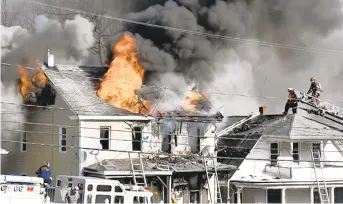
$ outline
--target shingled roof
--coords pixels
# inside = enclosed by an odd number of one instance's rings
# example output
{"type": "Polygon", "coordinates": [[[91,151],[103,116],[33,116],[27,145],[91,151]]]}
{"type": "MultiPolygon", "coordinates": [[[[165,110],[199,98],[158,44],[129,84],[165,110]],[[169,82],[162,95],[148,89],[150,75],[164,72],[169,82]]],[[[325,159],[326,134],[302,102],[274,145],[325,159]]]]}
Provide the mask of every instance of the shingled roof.
{"type": "Polygon", "coordinates": [[[92,80],[96,75],[89,76],[90,70],[105,69],[103,68],[97,68],[87,67],[72,65],[56,65],[52,68],[45,67],[45,73],[52,84],[58,93],[73,110],[76,115],[97,116],[112,116],[125,115],[123,116],[132,115],[140,115],[126,110],[117,108],[105,102],[96,95],[96,91],[97,85],[96,81],[99,82],[99,80],[92,80]]]}

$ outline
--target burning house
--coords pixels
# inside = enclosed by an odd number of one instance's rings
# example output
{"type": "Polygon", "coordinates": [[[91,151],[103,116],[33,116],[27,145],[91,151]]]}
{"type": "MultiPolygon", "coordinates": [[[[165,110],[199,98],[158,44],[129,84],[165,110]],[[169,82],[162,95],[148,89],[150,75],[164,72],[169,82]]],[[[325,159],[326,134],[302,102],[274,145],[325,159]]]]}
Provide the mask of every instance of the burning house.
{"type": "Polygon", "coordinates": [[[50,161],[54,178],[57,174],[92,176],[120,180],[127,183],[143,183],[155,193],[154,200],[158,202],[162,200],[168,202],[177,195],[180,201],[187,202],[207,202],[215,199],[217,188],[215,184],[214,171],[227,174],[234,168],[228,165],[217,164],[215,160],[204,158],[208,156],[215,156],[215,140],[216,123],[221,122],[223,116],[219,113],[210,114],[205,111],[209,109],[206,97],[196,90],[192,89],[182,105],[173,111],[166,111],[154,108],[155,101],[148,100],[138,90],[143,86],[145,70],[138,61],[134,38],[129,35],[123,35],[113,48],[115,56],[109,67],[93,67],[55,64],[53,57],[49,52],[47,63],[40,64],[35,72],[29,73],[19,67],[20,79],[18,85],[18,90],[23,96],[26,103],[49,106],[44,109],[30,109],[22,139],[21,150],[17,160],[10,165],[8,171],[23,171],[29,175],[33,174],[43,161],[50,161]],[[48,145],[34,145],[43,143],[48,145]]]}

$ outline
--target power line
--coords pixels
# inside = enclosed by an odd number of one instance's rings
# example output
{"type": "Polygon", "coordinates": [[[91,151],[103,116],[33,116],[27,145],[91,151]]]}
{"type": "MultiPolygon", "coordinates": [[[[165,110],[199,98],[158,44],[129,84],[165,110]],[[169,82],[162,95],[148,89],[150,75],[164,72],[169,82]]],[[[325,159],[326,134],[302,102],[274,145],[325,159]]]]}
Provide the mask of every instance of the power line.
{"type": "MultiPolygon", "coordinates": [[[[31,122],[23,121],[9,121],[3,120],[0,122],[7,123],[16,123],[30,125],[36,125],[43,126],[58,127],[73,128],[84,129],[97,130],[101,130],[101,128],[86,127],[80,126],[70,125],[62,124],[42,123],[31,122]]],[[[332,129],[319,128],[303,127],[293,127],[291,128],[303,130],[304,129],[319,130],[323,130],[332,131],[332,129]]],[[[266,127],[280,128],[284,126],[263,125],[256,124],[258,127],[255,128],[266,127]]],[[[110,132],[127,132],[132,133],[132,131],[130,130],[123,130],[113,129],[111,128],[110,132]]],[[[177,134],[180,136],[199,137],[203,137],[201,136],[195,135],[177,134]]],[[[142,131],[142,133],[148,134],[152,134],[153,132],[142,131]]],[[[329,134],[331,135],[329,136],[343,136],[341,135],[329,134]]],[[[274,138],[282,138],[284,137],[280,137],[276,136],[274,138]]],[[[323,133],[323,135],[328,135],[327,133],[323,133]]],[[[167,135],[170,133],[164,133],[163,134],[167,135]]],[[[272,138],[274,137],[269,137],[272,138]]]]}
{"type": "MultiPolygon", "coordinates": [[[[195,144],[174,142],[153,141],[148,141],[149,144],[167,144],[186,145],[198,147],[204,146],[221,148],[230,149],[241,149],[246,150],[250,148],[237,146],[221,145],[215,145],[201,144],[199,145],[195,144]]],[[[55,135],[59,135],[61,134],[55,133],[49,133],[33,131],[14,130],[6,129],[2,128],[1,130],[12,132],[31,133],[49,135],[53,136],[55,135]]],[[[217,138],[220,140],[228,140],[249,141],[257,141],[257,142],[261,139],[245,138],[236,138],[232,137],[228,138],[222,137],[217,138]]],[[[125,139],[113,138],[109,138],[111,139],[105,139],[109,141],[138,142],[142,142],[141,140],[125,139]]],[[[81,138],[92,139],[101,141],[103,139],[99,137],[95,137],[79,135],[79,136],[72,135],[71,137],[74,138],[81,138]]],[[[263,150],[270,150],[270,148],[254,147],[254,149],[263,150]]],[[[322,150],[322,152],[339,152],[339,150],[326,150],[322,150]]],[[[311,148],[301,148],[301,150],[305,150],[305,152],[310,151],[313,149],[311,148]]],[[[30,135],[33,137],[37,137],[37,135],[30,135]]],[[[279,149],[287,150],[287,148],[281,148],[279,149]]],[[[295,140],[293,143],[297,143],[295,140]]],[[[206,137],[209,138],[214,138],[212,137],[206,137]]],[[[278,137],[273,137],[276,138],[280,138],[278,137]]],[[[218,144],[218,142],[215,143],[218,144]]],[[[302,142],[297,142],[300,143],[302,142]]]]}
{"type": "MultiPolygon", "coordinates": [[[[288,98],[286,97],[265,96],[260,95],[242,94],[237,93],[233,93],[227,94],[229,93],[215,92],[200,92],[207,95],[216,95],[231,96],[235,96],[253,98],[269,99],[282,100],[288,100],[288,98]]],[[[178,92],[189,92],[192,90],[184,90],[172,88],[166,86],[148,85],[142,85],[142,89],[144,87],[148,87],[158,89],[154,92],[158,92],[158,90],[162,90],[161,91],[168,89],[167,90],[178,92]]],[[[87,76],[81,75],[77,73],[69,72],[68,73],[68,74],[77,76],[81,78],[86,78],[99,80],[103,80],[103,78],[87,76]]],[[[7,63],[0,63],[7,66],[20,66],[24,68],[33,69],[38,69],[36,68],[7,63]]],[[[338,103],[343,103],[343,101],[333,101],[330,100],[325,102],[338,103]]],[[[50,70],[52,71],[51,72],[59,73],[60,74],[64,72],[50,70]]],[[[142,95],[145,95],[147,93],[142,93],[142,95]]],[[[115,81],[113,80],[107,80],[110,81],[115,81]]]]}
{"type": "Polygon", "coordinates": [[[117,17],[109,16],[110,15],[97,14],[81,10],[73,9],[65,7],[57,6],[34,1],[19,0],[26,3],[38,5],[71,12],[87,15],[91,15],[103,18],[111,19],[116,21],[128,23],[140,25],[172,31],[190,34],[193,35],[206,37],[225,40],[237,42],[247,42],[254,43],[258,44],[262,46],[275,47],[286,49],[300,50],[305,51],[314,52],[318,51],[325,52],[329,52],[342,54],[343,50],[326,49],[306,47],[292,45],[288,45],[279,43],[273,43],[250,39],[246,39],[221,35],[189,30],[172,27],[168,26],[164,26],[148,23],[117,17]]]}
{"type": "MultiPolygon", "coordinates": [[[[24,142],[12,140],[2,140],[0,141],[5,142],[19,144],[27,144],[41,146],[58,147],[62,147],[70,149],[83,150],[90,150],[101,151],[104,149],[94,148],[90,148],[74,146],[67,146],[51,144],[38,143],[28,142],[24,142]]],[[[230,157],[210,156],[202,156],[200,157],[209,158],[213,158],[227,160],[243,160],[262,161],[275,161],[272,159],[250,158],[246,157],[230,157]]],[[[147,155],[152,155],[156,156],[160,155],[167,156],[172,156],[188,158],[191,156],[187,155],[180,155],[157,152],[159,153],[143,152],[141,153],[147,155]]],[[[137,151],[133,151],[115,150],[104,150],[107,152],[131,153],[138,153],[137,151]]],[[[319,162],[323,162],[328,163],[326,162],[335,163],[342,163],[342,161],[328,160],[324,160],[326,161],[317,161],[319,162]]],[[[311,160],[296,160],[299,162],[309,162],[313,163],[313,161],[311,160]]],[[[276,160],[279,161],[287,161],[289,162],[291,160],[281,159],[276,160]]]]}

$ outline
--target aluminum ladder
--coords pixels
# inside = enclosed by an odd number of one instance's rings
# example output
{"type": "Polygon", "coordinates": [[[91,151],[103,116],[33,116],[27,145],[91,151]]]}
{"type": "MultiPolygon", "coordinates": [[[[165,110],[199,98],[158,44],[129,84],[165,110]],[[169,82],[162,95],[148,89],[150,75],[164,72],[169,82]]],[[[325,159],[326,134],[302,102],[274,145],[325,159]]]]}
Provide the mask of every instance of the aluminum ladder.
{"type": "Polygon", "coordinates": [[[322,169],[321,161],[320,150],[316,151],[314,151],[311,149],[312,158],[315,175],[317,186],[321,203],[324,204],[330,203],[329,197],[325,180],[322,169]],[[318,166],[322,177],[321,180],[318,177],[317,172],[317,168],[318,166]],[[318,162],[319,160],[319,165],[315,162],[318,162]]]}
{"type": "Polygon", "coordinates": [[[210,185],[210,176],[208,170],[208,165],[206,159],[205,161],[205,157],[203,157],[203,159],[205,167],[206,175],[209,188],[209,192],[211,204],[212,202],[214,203],[218,203],[222,204],[222,196],[221,194],[219,181],[218,176],[216,164],[215,159],[216,158],[212,157],[213,166],[214,170],[214,172],[212,176],[214,176],[215,181],[215,185],[217,189],[216,193],[216,197],[214,201],[212,199],[212,195],[210,185]]]}
{"type": "Polygon", "coordinates": [[[300,92],[300,101],[304,103],[309,103],[313,105],[320,110],[320,114],[323,115],[327,112],[328,113],[340,119],[343,119],[343,108],[341,108],[337,106],[327,102],[321,100],[308,95],[302,92],[300,92]]]}
{"type": "Polygon", "coordinates": [[[133,177],[134,185],[147,187],[147,183],[144,168],[141,153],[138,153],[139,161],[139,163],[134,163],[130,151],[128,154],[130,161],[131,169],[133,177]],[[141,179],[143,180],[143,183],[140,183],[136,180],[141,179]]]}

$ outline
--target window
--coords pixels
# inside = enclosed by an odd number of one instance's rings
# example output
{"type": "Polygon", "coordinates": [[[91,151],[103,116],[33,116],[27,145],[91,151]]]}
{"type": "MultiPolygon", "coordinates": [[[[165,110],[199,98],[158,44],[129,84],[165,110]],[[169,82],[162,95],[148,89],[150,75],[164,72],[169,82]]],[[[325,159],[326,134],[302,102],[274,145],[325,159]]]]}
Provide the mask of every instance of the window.
{"type": "Polygon", "coordinates": [[[313,143],[312,146],[313,155],[312,156],[315,162],[315,165],[320,166],[321,149],[321,144],[319,143],[313,143]]]}
{"type": "Polygon", "coordinates": [[[271,143],[270,146],[270,153],[271,165],[273,166],[277,165],[277,159],[279,155],[279,144],[277,143],[271,143]]]}
{"type": "Polygon", "coordinates": [[[27,132],[24,132],[22,136],[21,146],[21,150],[22,152],[26,152],[27,150],[27,132]]]}
{"type": "Polygon", "coordinates": [[[112,190],[112,186],[108,185],[98,185],[97,187],[97,191],[104,192],[110,192],[112,190]]]}
{"type": "Polygon", "coordinates": [[[315,188],[314,187],[313,192],[314,203],[321,203],[320,195],[318,189],[319,188],[315,188]]]}
{"type": "Polygon", "coordinates": [[[60,127],[59,130],[59,151],[62,152],[66,152],[67,148],[66,149],[67,141],[67,129],[63,127],[60,127]]]}
{"type": "Polygon", "coordinates": [[[110,148],[110,127],[100,127],[100,144],[102,145],[102,149],[107,150],[111,149],[110,148]]]}
{"type": "Polygon", "coordinates": [[[61,180],[57,180],[57,185],[58,187],[62,187],[62,181],[61,180]]]}
{"type": "Polygon", "coordinates": [[[282,203],[282,199],[281,195],[282,193],[281,189],[267,189],[267,201],[268,199],[267,203],[282,203]]]}
{"type": "Polygon", "coordinates": [[[87,186],[87,191],[92,191],[93,189],[93,184],[92,186],[91,184],[87,186]]]}
{"type": "Polygon", "coordinates": [[[132,137],[133,135],[132,142],[132,150],[135,151],[141,151],[142,134],[142,128],[138,126],[133,128],[133,132],[132,137]]]}
{"type": "Polygon", "coordinates": [[[111,202],[111,196],[109,195],[96,195],[95,200],[95,202],[96,204],[100,203],[98,204],[102,203],[106,203],[108,202],[105,202],[105,201],[107,198],[109,202],[108,203],[112,203],[111,202]]]}
{"type": "Polygon", "coordinates": [[[124,197],[122,196],[115,196],[114,201],[115,204],[123,204],[124,202],[124,197]]]}
{"type": "Polygon", "coordinates": [[[133,201],[134,204],[139,203],[139,204],[143,204],[148,203],[148,199],[146,197],[140,196],[134,196],[133,201]]]}
{"type": "Polygon", "coordinates": [[[299,162],[299,143],[293,143],[293,153],[292,154],[294,162],[299,162]]]}
{"type": "Polygon", "coordinates": [[[115,186],[115,192],[123,192],[122,188],[119,186],[115,186]]]}

